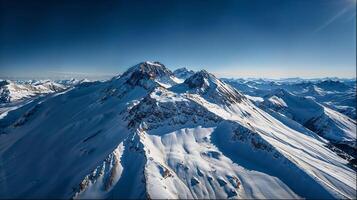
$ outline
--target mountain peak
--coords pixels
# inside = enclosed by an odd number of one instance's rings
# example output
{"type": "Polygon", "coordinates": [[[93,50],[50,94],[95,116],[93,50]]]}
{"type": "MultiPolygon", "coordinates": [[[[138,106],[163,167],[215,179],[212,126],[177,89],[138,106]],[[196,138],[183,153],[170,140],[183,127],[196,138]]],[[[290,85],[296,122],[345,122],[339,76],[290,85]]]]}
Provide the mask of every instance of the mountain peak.
{"type": "Polygon", "coordinates": [[[120,77],[121,80],[125,80],[128,84],[133,85],[139,85],[147,87],[153,83],[155,82],[163,86],[170,86],[177,83],[172,79],[174,78],[174,74],[161,63],[156,61],[155,62],[145,61],[147,62],[142,62],[130,68],[121,76],[120,77]]]}
{"type": "Polygon", "coordinates": [[[162,63],[155,61],[156,62],[145,61],[147,62],[142,62],[128,69],[123,75],[124,76],[125,76],[134,72],[139,72],[143,74],[145,74],[152,78],[156,77],[157,76],[168,75],[172,75],[172,72],[168,69],[162,63]]]}
{"type": "Polygon", "coordinates": [[[210,86],[210,81],[212,84],[212,82],[217,84],[217,83],[219,80],[212,74],[211,74],[205,70],[200,70],[202,71],[197,72],[187,79],[186,78],[185,83],[191,88],[206,88],[210,86]]]}
{"type": "Polygon", "coordinates": [[[176,71],[187,71],[189,70],[185,67],[182,67],[175,70],[176,71]]]}
{"type": "Polygon", "coordinates": [[[179,68],[175,70],[174,69],[174,73],[194,73],[194,71],[192,70],[190,70],[185,67],[180,67],[182,68],[179,68]]]}
{"type": "Polygon", "coordinates": [[[183,68],[179,68],[177,69],[173,72],[176,77],[182,79],[186,79],[193,75],[195,72],[193,70],[189,70],[185,67],[181,67],[183,68]]]}
{"type": "Polygon", "coordinates": [[[205,70],[201,70],[185,80],[184,84],[186,84],[189,88],[193,89],[192,91],[204,94],[208,99],[209,100],[214,102],[229,103],[229,104],[234,103],[239,103],[245,97],[242,95],[236,90],[229,85],[220,80],[210,73],[205,70]]]}

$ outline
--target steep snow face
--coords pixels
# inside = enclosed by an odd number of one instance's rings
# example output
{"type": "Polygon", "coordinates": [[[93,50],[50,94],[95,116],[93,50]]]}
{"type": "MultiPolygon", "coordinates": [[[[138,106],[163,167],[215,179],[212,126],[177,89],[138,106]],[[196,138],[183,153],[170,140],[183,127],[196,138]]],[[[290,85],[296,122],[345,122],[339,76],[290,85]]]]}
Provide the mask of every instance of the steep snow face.
{"type": "Polygon", "coordinates": [[[144,148],[141,137],[142,133],[137,131],[128,136],[124,141],[120,143],[114,151],[107,156],[107,158],[88,175],[83,180],[80,184],[79,189],[74,196],[74,199],[79,199],[98,198],[105,199],[132,198],[136,199],[141,198],[148,197],[146,189],[145,164],[147,161],[144,148]]]}
{"type": "Polygon", "coordinates": [[[0,103],[7,103],[24,99],[36,96],[40,94],[45,94],[52,93],[64,90],[66,87],[62,85],[49,80],[43,81],[38,81],[31,84],[29,83],[22,84],[16,83],[12,81],[7,80],[3,80],[5,81],[0,82],[0,103]]]}
{"type": "Polygon", "coordinates": [[[40,197],[53,198],[57,197],[70,198],[80,182],[98,163],[106,157],[125,135],[126,131],[118,113],[126,107],[127,100],[121,101],[113,98],[102,103],[100,99],[102,95],[100,91],[101,84],[74,89],[64,94],[50,97],[42,102],[38,99],[29,104],[9,113],[1,122],[3,133],[0,140],[1,170],[2,178],[1,182],[0,193],[5,196],[22,197],[40,197]]]}
{"type": "MultiPolygon", "coordinates": [[[[356,174],[348,165],[347,160],[343,159],[327,147],[327,141],[291,120],[280,121],[259,108],[232,87],[205,71],[198,72],[183,83],[167,88],[157,80],[168,76],[162,64],[146,62],[146,66],[139,65],[130,69],[121,76],[105,82],[84,83],[64,92],[50,95],[37,99],[9,113],[0,122],[0,197],[59,198],[241,198],[354,198],[356,194],[356,174]]],[[[276,94],[281,107],[290,106],[287,100],[276,94]]]]}
{"type": "Polygon", "coordinates": [[[349,144],[351,147],[355,147],[356,134],[356,123],[351,119],[344,115],[326,107],[320,104],[309,98],[302,97],[294,95],[282,89],[276,90],[269,95],[266,96],[264,101],[259,106],[266,110],[271,110],[279,113],[287,117],[296,121],[325,138],[335,143],[349,144]]]}
{"type": "Polygon", "coordinates": [[[180,79],[185,80],[191,76],[195,73],[193,70],[188,70],[188,69],[184,67],[182,68],[176,69],[173,73],[176,77],[180,79]]]}

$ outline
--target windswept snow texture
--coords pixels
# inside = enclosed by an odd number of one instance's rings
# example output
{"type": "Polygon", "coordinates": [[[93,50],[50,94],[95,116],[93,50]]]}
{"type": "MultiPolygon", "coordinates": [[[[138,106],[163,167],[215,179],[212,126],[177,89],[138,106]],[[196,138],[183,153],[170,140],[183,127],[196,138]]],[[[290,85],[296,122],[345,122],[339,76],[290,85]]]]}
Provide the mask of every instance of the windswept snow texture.
{"type": "MultiPolygon", "coordinates": [[[[177,77],[160,62],[144,62],[131,67],[123,74],[104,82],[83,82],[69,89],[26,101],[9,111],[0,118],[0,198],[71,198],[78,199],[99,198],[103,199],[120,198],[182,199],[203,198],[239,198],[248,199],[255,198],[280,199],[313,198],[317,199],[348,198],[353,199],[356,195],[356,172],[351,164],[351,157],[343,157],[340,152],[330,147],[332,141],[347,144],[352,148],[355,137],[355,121],[311,98],[301,97],[283,90],[269,90],[262,96],[242,92],[204,70],[195,73],[187,77],[177,77]]],[[[246,87],[258,90],[253,86],[246,87]]]]}

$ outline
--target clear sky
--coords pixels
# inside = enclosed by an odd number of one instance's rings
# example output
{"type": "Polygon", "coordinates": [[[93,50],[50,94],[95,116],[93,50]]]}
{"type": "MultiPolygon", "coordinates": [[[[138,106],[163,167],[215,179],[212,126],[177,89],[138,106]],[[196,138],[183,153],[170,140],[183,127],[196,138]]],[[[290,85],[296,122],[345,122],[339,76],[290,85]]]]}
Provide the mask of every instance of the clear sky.
{"type": "Polygon", "coordinates": [[[35,76],[50,77],[62,75],[74,75],[86,77],[121,73],[134,64],[145,60],[160,61],[171,69],[186,67],[196,70],[203,68],[222,77],[324,77],[328,76],[355,77],[356,69],[356,0],[185,0],[133,0],[129,1],[109,0],[0,0],[0,76],[11,76],[28,77],[35,76]]]}

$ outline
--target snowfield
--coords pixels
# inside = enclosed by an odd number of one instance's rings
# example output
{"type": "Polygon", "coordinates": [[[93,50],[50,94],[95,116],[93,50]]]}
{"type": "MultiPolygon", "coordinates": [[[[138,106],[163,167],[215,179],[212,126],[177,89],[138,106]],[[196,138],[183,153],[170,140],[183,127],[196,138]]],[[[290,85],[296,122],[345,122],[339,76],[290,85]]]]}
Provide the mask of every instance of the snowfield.
{"type": "MultiPolygon", "coordinates": [[[[123,74],[105,82],[83,82],[68,90],[36,98],[6,112],[0,120],[0,198],[71,198],[78,199],[99,198],[202,199],[250,198],[269,199],[298,199],[302,198],[321,199],[354,199],[356,195],[356,167],[353,155],[337,145],[347,145],[349,149],[356,149],[356,122],[348,117],[311,99],[299,97],[284,90],[266,92],[266,96],[259,97],[239,91],[232,86],[204,70],[195,73],[184,69],[172,72],[159,62],[144,62],[131,67],[123,74]]],[[[319,87],[329,87],[326,82],[319,87]]]]}

